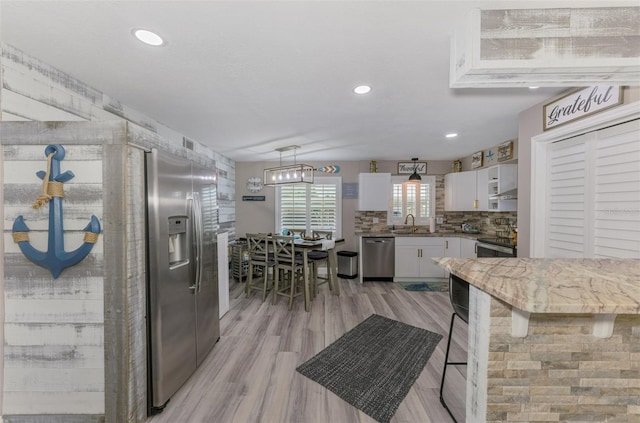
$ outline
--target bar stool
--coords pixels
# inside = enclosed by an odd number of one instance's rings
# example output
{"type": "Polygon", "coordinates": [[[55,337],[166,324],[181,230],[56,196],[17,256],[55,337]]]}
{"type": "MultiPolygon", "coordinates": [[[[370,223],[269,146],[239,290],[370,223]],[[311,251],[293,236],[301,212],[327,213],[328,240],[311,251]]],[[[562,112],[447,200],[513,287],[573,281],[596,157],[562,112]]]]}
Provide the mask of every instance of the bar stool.
{"type": "Polygon", "coordinates": [[[469,283],[451,273],[449,281],[449,294],[452,307],[454,311],[451,317],[448,339],[440,388],[440,401],[450,415],[454,422],[458,423],[451,411],[445,402],[443,395],[443,389],[447,367],[450,365],[466,365],[468,362],[449,362],[449,354],[455,317],[457,316],[463,321],[468,324],[469,312],[469,283]]]}
{"type": "Polygon", "coordinates": [[[294,237],[277,236],[273,236],[272,239],[276,265],[272,304],[275,304],[278,295],[288,297],[289,301],[288,307],[291,311],[294,297],[305,294],[304,289],[304,274],[303,257],[295,252],[294,237]]]}
{"type": "MultiPolygon", "coordinates": [[[[329,266],[328,251],[324,250],[313,250],[308,252],[308,257],[311,267],[312,296],[316,295],[319,285],[326,283],[328,283],[329,289],[332,290],[332,284],[331,273],[329,266]],[[327,273],[327,277],[320,277],[318,274],[318,267],[323,264],[326,264],[327,273]]],[[[320,231],[312,230],[312,238],[315,240],[332,240],[332,231],[320,231]]]]}
{"type": "Polygon", "coordinates": [[[267,292],[272,288],[275,271],[275,267],[276,263],[274,259],[273,254],[269,252],[268,234],[246,234],[248,244],[249,256],[249,261],[248,274],[245,287],[246,298],[248,298],[252,290],[257,290],[262,291],[262,301],[264,302],[267,296],[267,292]],[[257,267],[260,268],[262,273],[262,278],[260,282],[254,283],[253,277],[257,267]],[[271,283],[269,283],[269,269],[272,268],[272,274],[271,283]]]}

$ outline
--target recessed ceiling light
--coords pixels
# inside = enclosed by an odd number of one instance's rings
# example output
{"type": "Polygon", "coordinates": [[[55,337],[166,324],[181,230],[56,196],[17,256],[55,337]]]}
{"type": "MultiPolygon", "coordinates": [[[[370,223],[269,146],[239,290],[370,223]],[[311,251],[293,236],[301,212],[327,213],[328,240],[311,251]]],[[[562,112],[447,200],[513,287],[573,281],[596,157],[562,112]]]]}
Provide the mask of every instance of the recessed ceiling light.
{"type": "Polygon", "coordinates": [[[450,133],[445,135],[447,139],[448,138],[454,138],[458,136],[458,134],[456,133],[450,133]]]}
{"type": "Polygon", "coordinates": [[[359,94],[366,94],[370,92],[371,91],[371,87],[367,85],[362,85],[358,86],[353,89],[354,93],[359,94]]]}
{"type": "Polygon", "coordinates": [[[160,46],[165,44],[164,40],[157,34],[148,30],[140,29],[136,29],[132,31],[134,36],[143,43],[154,46],[160,46]]]}
{"type": "Polygon", "coordinates": [[[531,86],[528,88],[534,90],[532,89],[537,89],[540,87],[536,86],[531,86]]]}

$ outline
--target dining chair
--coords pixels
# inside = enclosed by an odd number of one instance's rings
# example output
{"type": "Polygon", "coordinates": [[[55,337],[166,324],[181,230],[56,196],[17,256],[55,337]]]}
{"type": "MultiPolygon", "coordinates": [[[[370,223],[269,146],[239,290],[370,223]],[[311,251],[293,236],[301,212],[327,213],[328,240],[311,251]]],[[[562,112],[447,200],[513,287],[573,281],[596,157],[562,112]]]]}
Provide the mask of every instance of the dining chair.
{"type": "MultiPolygon", "coordinates": [[[[311,268],[311,284],[312,282],[311,290],[312,296],[316,296],[319,285],[326,283],[328,284],[330,290],[332,290],[332,281],[329,260],[328,251],[324,250],[313,250],[308,252],[308,257],[311,268]],[[320,277],[318,271],[319,267],[324,264],[327,272],[326,277],[320,277]]],[[[326,231],[312,230],[312,238],[315,240],[331,240],[333,235],[331,231],[326,231]]]]}
{"type": "Polygon", "coordinates": [[[303,238],[307,237],[306,236],[306,231],[305,229],[301,229],[292,228],[288,230],[287,236],[303,238]]]}
{"type": "Polygon", "coordinates": [[[452,313],[444,364],[440,388],[440,401],[451,417],[454,422],[458,423],[451,411],[445,402],[443,395],[443,391],[447,367],[450,365],[466,365],[468,362],[450,362],[449,357],[454,321],[456,316],[468,325],[469,313],[469,283],[451,273],[449,280],[449,295],[451,304],[454,312],[452,313]]]}
{"type": "Polygon", "coordinates": [[[257,290],[262,291],[262,301],[264,302],[267,296],[267,292],[273,288],[273,283],[275,275],[275,268],[276,262],[273,254],[269,250],[268,234],[246,234],[248,244],[249,256],[249,260],[248,275],[246,281],[245,289],[246,297],[248,298],[252,290],[257,290]],[[254,282],[254,275],[261,274],[261,278],[254,282]],[[269,280],[269,269],[272,270],[271,280],[269,280]]]}
{"type": "Polygon", "coordinates": [[[272,304],[276,304],[277,296],[284,296],[289,298],[288,309],[291,311],[294,297],[305,294],[304,285],[304,265],[302,255],[296,253],[295,245],[293,237],[279,236],[273,236],[272,239],[276,265],[272,304]]]}

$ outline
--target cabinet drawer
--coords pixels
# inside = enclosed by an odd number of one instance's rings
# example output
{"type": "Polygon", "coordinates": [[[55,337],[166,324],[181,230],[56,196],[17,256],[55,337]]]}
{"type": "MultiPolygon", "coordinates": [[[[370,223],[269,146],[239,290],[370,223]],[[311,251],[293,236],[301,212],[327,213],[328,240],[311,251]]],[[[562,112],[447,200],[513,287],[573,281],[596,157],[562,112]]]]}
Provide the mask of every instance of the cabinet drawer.
{"type": "Polygon", "coordinates": [[[396,237],[396,246],[419,246],[428,247],[432,246],[437,247],[444,247],[445,243],[444,238],[438,237],[396,237]]]}

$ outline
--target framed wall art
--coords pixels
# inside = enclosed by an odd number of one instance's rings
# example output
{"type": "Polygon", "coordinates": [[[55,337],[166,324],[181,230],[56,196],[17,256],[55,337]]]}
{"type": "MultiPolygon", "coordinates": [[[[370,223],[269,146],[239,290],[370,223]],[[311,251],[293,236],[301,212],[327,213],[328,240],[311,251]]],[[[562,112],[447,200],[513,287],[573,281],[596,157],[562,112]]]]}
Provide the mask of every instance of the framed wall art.
{"type": "Polygon", "coordinates": [[[513,155],[513,141],[509,141],[498,145],[497,150],[497,158],[498,162],[504,161],[512,159],[513,155]]]}
{"type": "Polygon", "coordinates": [[[472,156],[472,167],[473,169],[477,168],[482,167],[483,163],[483,151],[475,152],[472,156]]]}

